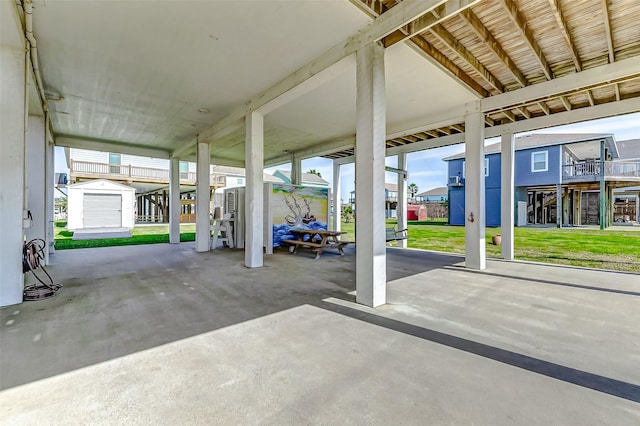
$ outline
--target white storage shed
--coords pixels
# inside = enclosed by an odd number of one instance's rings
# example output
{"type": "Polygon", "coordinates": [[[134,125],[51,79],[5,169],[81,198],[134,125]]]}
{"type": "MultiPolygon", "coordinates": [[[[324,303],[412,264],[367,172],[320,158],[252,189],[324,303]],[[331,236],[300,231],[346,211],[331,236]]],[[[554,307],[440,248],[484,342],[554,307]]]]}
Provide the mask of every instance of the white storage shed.
{"type": "Polygon", "coordinates": [[[67,229],[72,230],[91,228],[124,228],[133,229],[135,221],[135,188],[102,179],[74,184],[68,187],[68,218],[67,229]]]}

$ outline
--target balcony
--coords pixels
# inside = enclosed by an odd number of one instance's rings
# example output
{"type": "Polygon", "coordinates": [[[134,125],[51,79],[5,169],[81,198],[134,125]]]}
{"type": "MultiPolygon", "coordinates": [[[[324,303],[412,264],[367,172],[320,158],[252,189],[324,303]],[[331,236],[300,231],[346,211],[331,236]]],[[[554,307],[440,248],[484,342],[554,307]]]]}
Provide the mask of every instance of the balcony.
{"type": "MultiPolygon", "coordinates": [[[[105,163],[101,163],[71,160],[70,163],[70,174],[72,180],[85,179],[106,179],[116,181],[169,184],[169,170],[143,167],[128,165],[113,165],[105,163]]],[[[180,183],[186,185],[195,185],[196,179],[196,172],[180,172],[180,183]]],[[[210,185],[217,188],[226,186],[226,176],[222,175],[212,174],[210,177],[210,185]]]]}
{"type": "Polygon", "coordinates": [[[640,182],[640,161],[628,161],[622,162],[591,160],[593,161],[586,161],[573,164],[567,164],[562,166],[562,176],[563,182],[591,182],[600,180],[603,176],[606,181],[636,181],[640,182]]]}

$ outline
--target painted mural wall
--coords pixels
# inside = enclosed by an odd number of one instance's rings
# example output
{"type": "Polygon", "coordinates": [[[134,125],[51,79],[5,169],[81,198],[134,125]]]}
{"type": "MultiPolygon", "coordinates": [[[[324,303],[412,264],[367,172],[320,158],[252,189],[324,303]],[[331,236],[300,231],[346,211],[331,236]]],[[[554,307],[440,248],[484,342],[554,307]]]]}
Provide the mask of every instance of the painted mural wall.
{"type": "Polygon", "coordinates": [[[328,230],[329,188],[295,186],[289,185],[273,184],[273,189],[271,195],[271,208],[273,235],[273,247],[286,246],[282,240],[297,238],[289,230],[294,229],[328,230]]]}

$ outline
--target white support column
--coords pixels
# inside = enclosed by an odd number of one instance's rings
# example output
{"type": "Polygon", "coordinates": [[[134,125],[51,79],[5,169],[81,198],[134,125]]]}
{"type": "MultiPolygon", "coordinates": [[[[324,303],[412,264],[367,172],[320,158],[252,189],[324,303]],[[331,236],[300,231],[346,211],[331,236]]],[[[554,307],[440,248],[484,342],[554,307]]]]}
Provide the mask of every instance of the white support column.
{"type": "Polygon", "coordinates": [[[302,162],[301,158],[294,153],[291,153],[291,183],[294,185],[302,185],[302,162]]]}
{"type": "Polygon", "coordinates": [[[252,268],[263,266],[264,193],[263,185],[264,151],[264,118],[259,112],[252,112],[246,115],[245,163],[246,167],[245,218],[246,229],[245,240],[245,266],[252,268]]]}
{"type": "Polygon", "coordinates": [[[54,251],[54,212],[55,196],[54,192],[55,168],[55,147],[49,131],[49,118],[46,116],[45,123],[45,193],[45,203],[46,237],[45,264],[50,265],[50,256],[54,251]]]}
{"type": "Polygon", "coordinates": [[[23,299],[23,289],[24,285],[22,269],[24,191],[25,143],[25,93],[26,89],[25,76],[25,48],[13,49],[3,43],[0,47],[0,89],[0,158],[0,192],[2,196],[0,207],[0,307],[21,303],[23,299]]]}
{"type": "Polygon", "coordinates": [[[502,244],[501,249],[502,257],[507,260],[514,260],[514,228],[515,222],[514,207],[515,199],[514,194],[515,190],[514,183],[514,156],[515,146],[513,133],[503,133],[501,141],[501,236],[502,244]]]}
{"type": "MultiPolygon", "coordinates": [[[[397,173],[397,182],[398,196],[396,212],[397,222],[397,229],[402,230],[408,228],[407,215],[407,182],[406,175],[402,173],[397,173]]],[[[397,168],[403,170],[407,170],[407,153],[401,153],[397,155],[397,168]]],[[[398,247],[403,248],[407,248],[407,239],[402,240],[398,240],[398,247]]]]}
{"type": "Polygon", "coordinates": [[[180,163],[179,158],[170,158],[170,176],[169,199],[169,238],[171,244],[175,244],[180,243],[180,176],[179,165],[180,163]]]}
{"type": "Polygon", "coordinates": [[[196,187],[196,235],[195,248],[196,252],[205,252],[210,250],[210,147],[208,143],[198,142],[197,147],[196,187]]]}
{"type": "Polygon", "coordinates": [[[341,229],[341,165],[333,161],[333,192],[332,196],[333,210],[333,229],[339,232],[341,229]]]}
{"type": "Polygon", "coordinates": [[[25,161],[26,173],[26,179],[25,184],[27,188],[27,208],[33,218],[25,229],[26,240],[41,239],[46,241],[47,231],[45,173],[46,171],[46,163],[45,120],[43,116],[28,116],[28,129],[26,137],[26,157],[25,161]]]}
{"type": "Polygon", "coordinates": [[[380,44],[372,43],[359,50],[356,55],[357,67],[357,113],[355,166],[357,199],[356,206],[356,233],[358,240],[356,251],[356,301],[367,306],[375,307],[386,303],[386,255],[385,232],[385,195],[384,190],[385,172],[386,107],[385,98],[384,49],[380,44]]]}
{"type": "Polygon", "coordinates": [[[563,218],[563,203],[562,188],[562,184],[557,184],[556,187],[556,227],[558,228],[562,228],[563,218]]]}
{"type": "Polygon", "coordinates": [[[484,143],[484,115],[480,111],[480,101],[467,104],[467,113],[465,117],[465,150],[466,166],[465,189],[465,253],[466,259],[465,264],[467,268],[482,270],[486,268],[485,225],[486,221],[485,204],[484,143]]]}

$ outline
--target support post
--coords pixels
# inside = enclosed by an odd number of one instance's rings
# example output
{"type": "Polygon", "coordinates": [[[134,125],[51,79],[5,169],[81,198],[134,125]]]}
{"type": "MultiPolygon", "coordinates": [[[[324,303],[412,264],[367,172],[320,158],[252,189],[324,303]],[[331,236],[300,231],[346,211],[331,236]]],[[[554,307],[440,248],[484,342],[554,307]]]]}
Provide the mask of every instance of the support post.
{"type": "Polygon", "coordinates": [[[556,186],[556,228],[562,228],[563,218],[563,205],[562,188],[562,184],[558,183],[556,186]]]}
{"type": "Polygon", "coordinates": [[[45,178],[45,189],[46,193],[45,198],[46,237],[45,264],[50,265],[50,256],[54,251],[54,224],[55,196],[54,191],[55,169],[54,144],[50,137],[49,128],[49,119],[47,115],[45,119],[45,161],[46,165],[45,178]]]}
{"type": "Polygon", "coordinates": [[[515,146],[513,133],[503,133],[501,141],[501,242],[501,254],[504,259],[509,260],[514,260],[514,235],[515,217],[514,213],[515,203],[514,170],[514,156],[515,146]]]}
{"type": "Polygon", "coordinates": [[[356,302],[375,308],[386,303],[386,255],[385,232],[385,194],[384,190],[385,178],[385,159],[386,119],[384,57],[385,48],[376,43],[372,43],[359,50],[356,55],[357,71],[357,113],[355,166],[357,199],[356,204],[356,233],[359,237],[356,253],[356,302]]]}
{"type": "MultiPolygon", "coordinates": [[[[397,180],[398,198],[396,206],[397,229],[402,230],[408,228],[407,217],[407,176],[403,173],[397,173],[397,180]]],[[[407,170],[407,153],[401,153],[397,155],[397,168],[401,170],[407,170]]],[[[403,248],[407,248],[407,239],[403,239],[398,241],[398,247],[403,248]]]]}
{"type": "Polygon", "coordinates": [[[301,158],[294,153],[291,153],[291,184],[296,185],[302,185],[302,162],[301,158]]]}
{"type": "Polygon", "coordinates": [[[600,181],[599,204],[599,221],[600,229],[602,230],[606,228],[606,210],[607,206],[606,197],[606,189],[605,172],[604,168],[605,162],[606,149],[604,139],[600,143],[600,181]]]}
{"type": "Polygon", "coordinates": [[[245,216],[246,229],[245,240],[245,266],[252,268],[263,266],[263,254],[264,200],[263,179],[264,157],[264,118],[259,112],[251,112],[246,115],[246,123],[245,162],[246,167],[245,216]]]}
{"type": "Polygon", "coordinates": [[[196,252],[205,252],[210,250],[210,147],[208,143],[199,142],[197,145],[196,185],[196,233],[195,248],[196,252]]]}
{"type": "Polygon", "coordinates": [[[333,227],[334,231],[341,231],[341,184],[340,180],[341,176],[341,165],[333,161],[333,192],[332,196],[333,212],[333,227]]]}
{"type": "Polygon", "coordinates": [[[180,243],[180,185],[179,158],[170,158],[169,209],[169,239],[171,244],[176,244],[180,243]]]}
{"type": "Polygon", "coordinates": [[[26,154],[25,165],[26,169],[27,207],[33,219],[25,230],[26,242],[35,239],[47,240],[46,195],[45,179],[46,163],[45,121],[44,117],[30,115],[28,118],[28,129],[26,137],[26,154]]]}
{"type": "Polygon", "coordinates": [[[23,299],[23,288],[24,284],[22,269],[24,192],[25,142],[26,89],[26,57],[24,47],[18,48],[3,44],[0,47],[0,94],[0,165],[0,191],[2,198],[0,205],[0,216],[1,220],[0,231],[0,307],[21,303],[23,299]]]}
{"type": "Polygon", "coordinates": [[[486,268],[485,223],[486,223],[485,202],[484,144],[484,116],[480,109],[480,101],[467,104],[467,112],[465,116],[465,149],[466,167],[465,190],[465,264],[467,268],[482,270],[486,268]]]}

